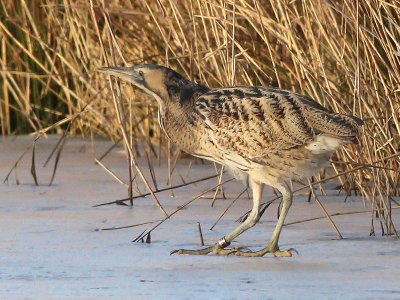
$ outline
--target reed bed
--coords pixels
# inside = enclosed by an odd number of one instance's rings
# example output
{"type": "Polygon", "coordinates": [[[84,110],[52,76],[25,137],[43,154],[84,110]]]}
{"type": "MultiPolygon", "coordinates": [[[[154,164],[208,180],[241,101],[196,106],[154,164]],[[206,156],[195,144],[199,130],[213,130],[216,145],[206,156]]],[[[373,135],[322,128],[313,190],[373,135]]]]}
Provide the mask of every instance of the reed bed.
{"type": "Polygon", "coordinates": [[[300,0],[189,0],[185,1],[163,0],[152,1],[54,0],[29,1],[23,0],[4,0],[0,5],[1,62],[0,117],[2,135],[29,132],[38,134],[62,132],[87,136],[100,135],[111,137],[117,142],[123,140],[127,150],[131,179],[140,171],[135,161],[135,156],[169,157],[171,171],[176,156],[162,134],[157,124],[155,103],[127,85],[118,86],[103,76],[95,73],[97,67],[108,65],[132,65],[140,63],[156,63],[170,66],[193,80],[212,87],[240,84],[271,85],[307,94],[325,106],[335,111],[357,115],[366,121],[359,144],[346,147],[335,155],[333,165],[341,184],[348,194],[359,194],[372,204],[374,215],[379,221],[383,234],[396,234],[391,213],[395,195],[399,196],[400,160],[400,2],[396,0],[345,1],[323,0],[310,1],[300,0]],[[144,142],[147,147],[136,147],[144,142]]]}

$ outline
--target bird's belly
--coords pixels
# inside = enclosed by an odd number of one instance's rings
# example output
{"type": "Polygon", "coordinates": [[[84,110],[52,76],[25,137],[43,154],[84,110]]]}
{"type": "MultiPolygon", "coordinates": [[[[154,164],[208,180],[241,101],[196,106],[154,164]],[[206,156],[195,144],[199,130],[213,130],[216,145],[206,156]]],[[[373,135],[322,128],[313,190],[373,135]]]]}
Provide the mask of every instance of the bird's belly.
{"type": "Polygon", "coordinates": [[[319,169],[329,166],[330,162],[330,158],[333,152],[334,151],[327,151],[319,153],[314,153],[305,148],[301,148],[272,153],[257,161],[258,165],[262,165],[262,167],[249,170],[249,174],[252,178],[260,180],[260,181],[273,186],[280,182],[300,179],[314,175],[319,169]]]}

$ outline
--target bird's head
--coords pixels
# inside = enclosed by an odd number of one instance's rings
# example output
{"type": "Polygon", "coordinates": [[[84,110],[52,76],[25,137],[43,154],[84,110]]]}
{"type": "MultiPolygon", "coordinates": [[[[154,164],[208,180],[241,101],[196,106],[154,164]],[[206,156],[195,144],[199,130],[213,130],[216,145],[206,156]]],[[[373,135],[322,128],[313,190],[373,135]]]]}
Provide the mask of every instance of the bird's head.
{"type": "Polygon", "coordinates": [[[163,104],[167,101],[177,101],[181,104],[186,100],[191,99],[192,95],[199,89],[205,89],[205,88],[197,85],[171,69],[163,66],[151,64],[145,64],[141,65],[137,65],[132,67],[105,67],[97,69],[97,71],[114,76],[123,80],[131,83],[146,93],[155,97],[159,104],[163,104]]]}

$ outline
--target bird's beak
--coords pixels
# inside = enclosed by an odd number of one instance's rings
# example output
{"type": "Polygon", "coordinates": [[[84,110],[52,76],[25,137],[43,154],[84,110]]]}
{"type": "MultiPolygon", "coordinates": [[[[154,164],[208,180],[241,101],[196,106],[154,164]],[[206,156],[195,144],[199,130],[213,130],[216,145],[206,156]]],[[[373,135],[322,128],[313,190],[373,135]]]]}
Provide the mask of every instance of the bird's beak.
{"type": "Polygon", "coordinates": [[[102,67],[97,69],[97,71],[106,74],[114,76],[123,80],[134,84],[135,85],[139,87],[143,87],[144,83],[145,83],[143,77],[139,75],[139,72],[133,67],[102,67]]]}

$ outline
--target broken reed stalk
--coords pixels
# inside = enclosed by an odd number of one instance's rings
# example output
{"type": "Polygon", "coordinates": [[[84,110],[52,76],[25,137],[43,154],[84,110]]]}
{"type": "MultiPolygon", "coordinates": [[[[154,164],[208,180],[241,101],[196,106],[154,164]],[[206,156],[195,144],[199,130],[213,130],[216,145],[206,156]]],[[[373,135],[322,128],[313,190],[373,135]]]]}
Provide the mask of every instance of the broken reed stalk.
{"type": "MultiPolygon", "coordinates": [[[[287,226],[304,223],[308,222],[313,221],[324,219],[326,218],[326,215],[322,216],[316,217],[300,220],[286,223],[282,226],[287,226]]],[[[330,214],[331,217],[341,216],[357,214],[371,213],[371,210],[362,210],[364,211],[345,212],[339,212],[330,214]]],[[[394,206],[396,207],[392,207],[392,209],[400,209],[400,206],[394,206]]]]}
{"type": "Polygon", "coordinates": [[[33,143],[27,147],[24,151],[17,159],[14,163],[10,170],[7,174],[4,180],[3,179],[3,183],[8,183],[10,175],[14,172],[16,172],[19,163],[28,152],[28,151],[32,149],[33,145],[33,143]]]}
{"type": "Polygon", "coordinates": [[[201,226],[200,222],[197,222],[198,227],[199,235],[201,246],[202,246],[206,245],[204,244],[204,240],[201,226]]]}
{"type": "Polygon", "coordinates": [[[110,147],[97,159],[96,164],[98,160],[99,161],[101,162],[107,155],[111,153],[112,150],[118,146],[123,139],[124,138],[120,138],[118,139],[113,143],[111,147],[110,147]]]}
{"type": "Polygon", "coordinates": [[[330,215],[324,206],[318,198],[314,191],[313,185],[311,181],[308,178],[309,188],[310,186],[310,191],[312,195],[320,207],[323,211],[326,217],[329,221],[332,226],[341,240],[343,237],[339,230],[337,226],[332,219],[330,215]]]}
{"type": "MultiPolygon", "coordinates": [[[[217,175],[213,175],[195,180],[185,183],[177,185],[170,187],[163,188],[158,190],[155,190],[154,193],[158,193],[170,190],[171,189],[175,189],[183,187],[200,182],[215,178],[219,176],[218,173],[217,175]]],[[[108,202],[99,204],[93,206],[91,207],[96,207],[115,204],[122,205],[123,205],[123,203],[130,200],[130,198],[123,198],[125,199],[121,199],[108,202]]],[[[143,198],[152,194],[150,192],[132,197],[133,199],[142,198],[143,198]]]]}
{"type": "Polygon", "coordinates": [[[124,226],[116,227],[101,228],[100,230],[104,231],[117,230],[125,229],[130,228],[137,227],[139,226],[151,224],[161,221],[162,220],[157,220],[153,221],[150,221],[136,224],[124,226]]]}
{"type": "Polygon", "coordinates": [[[247,188],[240,193],[238,195],[227,207],[224,211],[220,216],[210,228],[209,230],[213,230],[214,228],[226,213],[236,202],[247,190],[247,188]]]}
{"type": "MultiPolygon", "coordinates": [[[[98,164],[109,174],[118,182],[126,187],[128,187],[128,184],[127,184],[120,178],[111,170],[99,160],[95,158],[95,162],[98,164]]],[[[128,200],[132,199],[129,196],[128,200]]]]}
{"type": "MultiPolygon", "coordinates": [[[[219,191],[221,191],[222,197],[225,198],[223,186],[220,186],[220,187],[216,189],[214,194],[211,206],[212,208],[214,205],[219,191]]],[[[219,171],[218,183],[220,183],[222,182],[222,178],[224,171],[225,166],[222,165],[221,168],[220,173],[219,171]]],[[[214,166],[218,174],[218,170],[216,164],[216,163],[214,163],[214,166]]]]}

